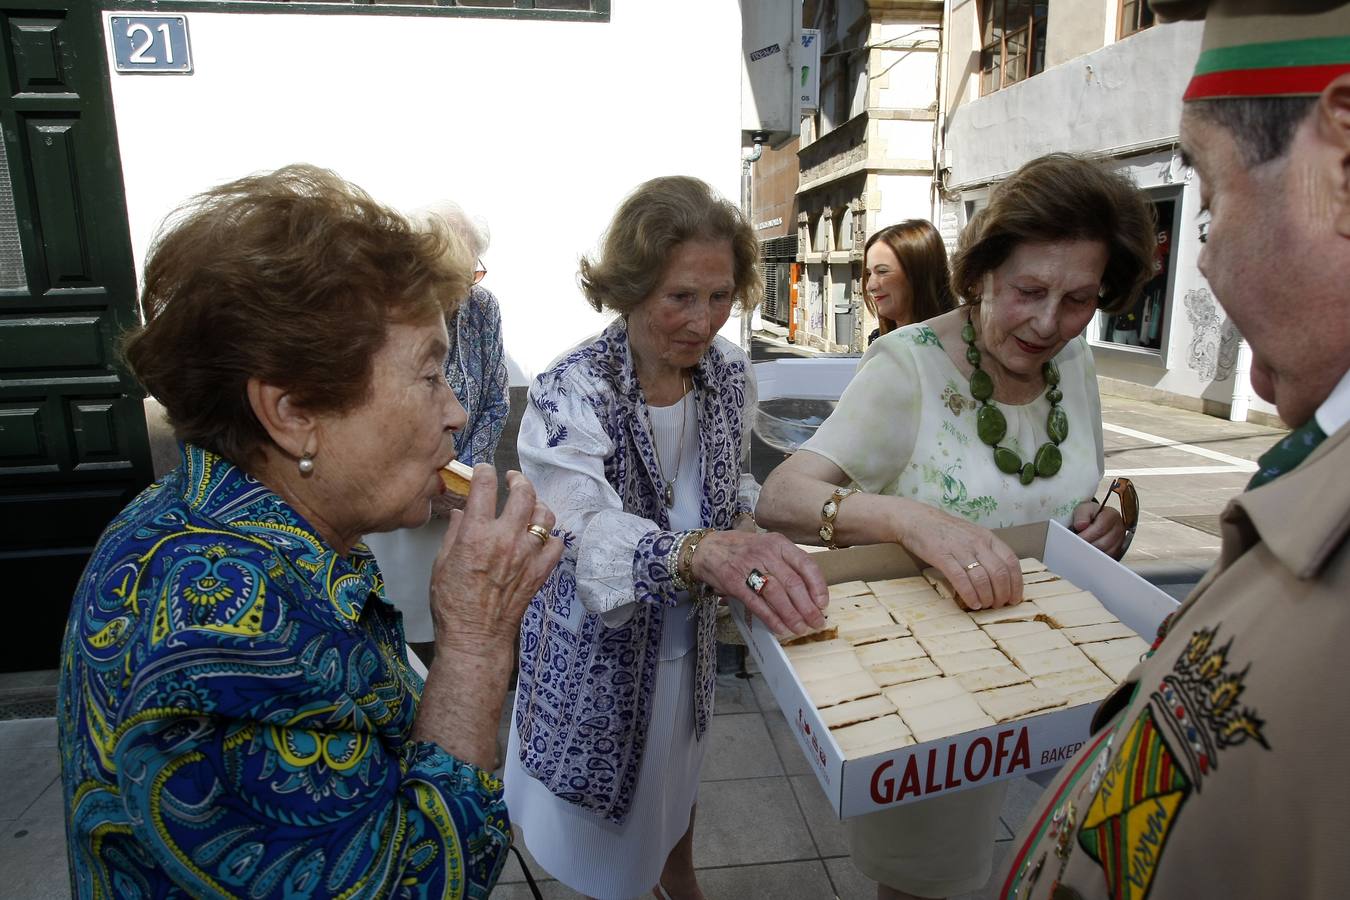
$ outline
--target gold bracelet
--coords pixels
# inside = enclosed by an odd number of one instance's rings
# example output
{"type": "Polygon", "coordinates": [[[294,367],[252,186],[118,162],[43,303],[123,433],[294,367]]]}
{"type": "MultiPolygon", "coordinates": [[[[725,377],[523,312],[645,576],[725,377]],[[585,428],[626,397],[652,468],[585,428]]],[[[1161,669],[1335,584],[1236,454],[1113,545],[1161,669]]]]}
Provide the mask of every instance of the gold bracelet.
{"type": "Polygon", "coordinates": [[[754,513],[743,510],[734,514],[732,521],[732,527],[736,528],[743,519],[747,519],[754,524],[755,522],[754,513]]]}
{"type": "Polygon", "coordinates": [[[821,511],[821,524],[818,530],[818,535],[828,549],[839,549],[834,541],[835,523],[840,507],[844,499],[859,491],[855,488],[836,487],[831,496],[823,505],[821,511]]]}
{"type": "Polygon", "coordinates": [[[691,591],[697,583],[692,571],[692,564],[694,555],[700,543],[706,536],[715,530],[711,528],[702,528],[690,532],[685,538],[681,546],[677,570],[680,578],[691,591]]]}

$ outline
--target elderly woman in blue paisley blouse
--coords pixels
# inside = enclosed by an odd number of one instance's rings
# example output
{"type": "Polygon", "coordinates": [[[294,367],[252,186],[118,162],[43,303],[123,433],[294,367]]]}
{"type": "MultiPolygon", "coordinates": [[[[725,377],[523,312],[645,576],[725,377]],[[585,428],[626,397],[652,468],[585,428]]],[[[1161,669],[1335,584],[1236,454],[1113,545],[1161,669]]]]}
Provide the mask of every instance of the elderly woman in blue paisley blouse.
{"type": "Polygon", "coordinates": [[[754,381],[745,352],[717,335],[737,303],[747,312],[758,299],[757,242],[740,212],[695,178],[667,177],[646,182],[627,198],[610,224],[599,258],[581,262],[582,287],[594,307],[619,313],[603,332],[570,351],[534,382],[518,442],[522,468],[555,511],[568,545],[562,564],[531,605],[522,626],[519,681],[504,777],[512,814],[534,858],[561,882],[595,899],[632,897],[653,890],[681,899],[701,897],[692,861],[693,812],[715,688],[715,595],[734,595],[779,632],[822,626],[827,594],[819,570],[804,552],[778,535],[758,534],[752,515],[758,487],[742,466],[755,405],[754,381]]]}
{"type": "Polygon", "coordinates": [[[447,300],[468,293],[473,260],[324,170],[297,165],[210,189],[185,207],[150,252],[142,295],[147,325],[128,339],[125,355],[140,381],[163,403],[182,447],[182,463],[119,514],[100,538],[73,600],[61,667],[59,725],[70,867],[76,897],[339,896],[486,897],[503,865],[510,833],[500,782],[489,774],[519,617],[562,553],[552,514],[520,473],[509,473],[509,499],[495,517],[496,477],[489,465],[477,466],[465,510],[454,514],[429,590],[438,652],[425,682],[409,667],[400,616],[383,597],[382,579],[361,535],[425,523],[465,415],[444,377],[447,300]]]}

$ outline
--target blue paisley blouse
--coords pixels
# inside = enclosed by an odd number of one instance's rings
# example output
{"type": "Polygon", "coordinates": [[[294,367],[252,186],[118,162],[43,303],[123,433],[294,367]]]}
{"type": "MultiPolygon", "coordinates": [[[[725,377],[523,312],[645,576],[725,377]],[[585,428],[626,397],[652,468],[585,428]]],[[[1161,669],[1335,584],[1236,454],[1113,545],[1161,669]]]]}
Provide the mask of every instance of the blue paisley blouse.
{"type": "Polygon", "coordinates": [[[510,839],[500,781],[438,747],[410,738],[423,681],[407,666],[400,615],[386,602],[376,562],[363,545],[339,557],[281,497],[219,456],[187,444],[181,466],[147,489],[112,521],[98,543],[75,593],[63,650],[58,717],[68,845],[74,895],[80,898],[179,897],[486,897],[501,870],[510,839]]]}
{"type": "Polygon", "coordinates": [[[466,411],[468,424],[454,436],[458,459],[470,466],[485,462],[492,463],[495,449],[505,427],[509,411],[507,367],[505,361],[499,304],[494,294],[476,284],[449,325],[450,348],[445,368],[448,383],[466,411]]]}
{"type": "MultiPolygon", "coordinates": [[[[568,353],[532,384],[519,438],[521,468],[553,511],[567,547],[562,561],[531,603],[522,622],[515,720],[523,768],[556,795],[619,824],[628,814],[644,750],[665,612],[680,600],[666,557],[685,533],[671,531],[667,510],[660,498],[665,487],[653,446],[647,405],[633,367],[626,322],[618,317],[597,337],[568,353]]],[[[729,530],[738,512],[753,512],[759,486],[744,472],[756,399],[752,368],[743,350],[719,336],[693,371],[702,490],[701,521],[705,527],[729,530]]],[[[707,728],[715,687],[715,609],[711,602],[698,603],[695,732],[700,739],[707,728]]]]}

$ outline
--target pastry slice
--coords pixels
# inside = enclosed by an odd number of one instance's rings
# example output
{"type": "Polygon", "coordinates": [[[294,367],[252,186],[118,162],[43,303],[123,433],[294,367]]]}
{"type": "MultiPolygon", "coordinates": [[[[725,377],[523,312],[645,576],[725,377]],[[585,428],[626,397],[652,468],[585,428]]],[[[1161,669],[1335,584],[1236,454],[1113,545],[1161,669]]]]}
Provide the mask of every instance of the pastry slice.
{"type": "Polygon", "coordinates": [[[1018,663],[1019,667],[1033,678],[1059,671],[1078,668],[1092,663],[1077,647],[1070,646],[1062,648],[1026,655],[1018,663]]]}
{"type": "Polygon", "coordinates": [[[864,670],[811,682],[805,684],[806,693],[816,707],[822,709],[847,701],[875,695],[881,692],[875,680],[864,670]]]}
{"type": "Polygon", "coordinates": [[[1088,666],[1060,671],[1036,677],[1032,681],[1038,687],[1059,692],[1070,698],[1080,694],[1098,692],[1097,699],[1101,698],[1114,687],[1115,683],[1094,666],[1088,666]]]}
{"type": "Polygon", "coordinates": [[[846,759],[854,759],[906,746],[915,742],[909,729],[898,715],[891,714],[879,718],[830,730],[846,759]]]}
{"type": "Polygon", "coordinates": [[[793,667],[798,677],[804,684],[844,675],[863,672],[863,667],[855,655],[838,653],[793,660],[793,667]]]}
{"type": "Polygon", "coordinates": [[[1134,636],[1101,642],[1083,644],[1078,647],[1095,663],[1100,664],[1105,659],[1128,658],[1133,663],[1137,663],[1142,655],[1149,649],[1149,645],[1139,637],[1134,636]]]}
{"type": "Polygon", "coordinates": [[[902,577],[880,581],[866,582],[872,593],[878,596],[893,595],[899,595],[915,593],[924,595],[934,593],[931,584],[921,576],[902,577]]]}
{"type": "Polygon", "coordinates": [[[908,683],[940,676],[942,671],[926,656],[911,659],[882,662],[866,668],[877,683],[884,687],[908,683]]]}
{"type": "Polygon", "coordinates": [[[1026,574],[1047,570],[1047,568],[1041,560],[1033,558],[1022,558],[1019,561],[1021,571],[1026,574]]]}
{"type": "Polygon", "coordinates": [[[1102,624],[1065,628],[1060,632],[1074,644],[1083,644],[1138,636],[1132,629],[1120,622],[1111,622],[1102,624]]]}
{"type": "Polygon", "coordinates": [[[1066,579],[1058,578],[1058,579],[1036,583],[1024,586],[1023,595],[1024,600],[1037,600],[1041,598],[1083,592],[1081,588],[1066,579]]]}
{"type": "Polygon", "coordinates": [[[985,649],[963,653],[935,656],[931,657],[933,661],[948,677],[981,669],[1002,667],[1008,665],[1008,659],[996,649],[985,649]]]}
{"type": "Polygon", "coordinates": [[[1040,598],[1038,605],[1047,612],[1060,612],[1072,610],[1096,608],[1101,606],[1100,601],[1090,592],[1080,590],[1063,594],[1040,598]]]}
{"type": "Polygon", "coordinates": [[[1048,630],[998,641],[998,647],[1020,666],[1022,657],[1035,653],[1073,646],[1070,641],[1057,631],[1048,630]]]}
{"type": "Polygon", "coordinates": [[[828,727],[832,729],[878,718],[887,715],[896,713],[896,707],[890,700],[881,695],[877,695],[856,700],[848,701],[820,710],[821,721],[828,727]]]}
{"type": "Polygon", "coordinates": [[[970,730],[995,724],[994,720],[985,713],[971,694],[963,695],[927,705],[901,709],[901,716],[919,742],[925,742],[963,733],[970,730]]]}
{"type": "Polygon", "coordinates": [[[835,584],[828,585],[829,596],[831,601],[864,594],[871,593],[864,581],[857,580],[835,584]]]}
{"type": "Polygon", "coordinates": [[[451,460],[439,473],[446,492],[462,497],[468,496],[473,475],[473,468],[457,460],[451,460]]]}
{"type": "Polygon", "coordinates": [[[902,711],[907,708],[923,706],[968,695],[967,691],[953,678],[937,677],[890,688],[884,692],[885,696],[895,704],[902,711]]]}
{"type": "Polygon", "coordinates": [[[1051,631],[1049,625],[1041,621],[1015,621],[994,623],[983,626],[983,631],[994,640],[998,640],[1018,637],[1051,631]]]}
{"type": "Polygon", "coordinates": [[[1114,615],[1104,607],[1099,605],[1094,608],[1077,609],[1054,613],[1047,613],[1046,617],[1052,626],[1058,629],[1064,629],[1084,626],[1110,623],[1118,621],[1114,615]]]}
{"type": "Polygon", "coordinates": [[[995,648],[995,643],[987,634],[979,629],[924,636],[918,639],[918,642],[931,658],[936,658],[940,655],[947,655],[995,648]]]}
{"type": "Polygon", "coordinates": [[[1125,680],[1139,662],[1138,658],[1130,656],[1120,656],[1100,660],[1097,665],[1109,678],[1118,683],[1125,680]]]}
{"type": "Polygon", "coordinates": [[[1028,675],[1012,665],[1002,665],[969,671],[955,676],[963,688],[972,693],[1017,684],[1025,683],[1031,680],[1028,675]]]}
{"type": "Polygon", "coordinates": [[[902,625],[892,624],[867,628],[851,629],[847,632],[848,641],[855,647],[859,647],[896,639],[910,637],[910,631],[902,625]]]}
{"type": "Polygon", "coordinates": [[[852,645],[848,642],[838,638],[831,640],[826,640],[802,644],[796,644],[784,647],[784,655],[795,664],[796,660],[836,653],[842,653],[853,654],[852,645]]]}
{"type": "Polygon", "coordinates": [[[930,600],[901,608],[886,607],[892,610],[895,618],[912,628],[914,624],[920,621],[962,613],[962,609],[952,601],[934,597],[930,600]]]}
{"type": "Polygon", "coordinates": [[[942,598],[949,600],[956,600],[956,595],[954,589],[948,580],[940,571],[933,567],[929,567],[922,570],[922,575],[933,587],[942,598]]]}
{"type": "Polygon", "coordinates": [[[1048,570],[1043,570],[1029,573],[1022,573],[1022,577],[1024,586],[1028,585],[1057,580],[1060,576],[1048,570]]]}
{"type": "Polygon", "coordinates": [[[821,628],[812,630],[804,634],[789,633],[776,638],[784,648],[802,646],[820,642],[829,642],[838,638],[838,627],[832,622],[827,614],[825,623],[821,628]]]}
{"type": "Polygon", "coordinates": [[[856,657],[863,666],[868,667],[887,662],[900,661],[925,657],[925,650],[913,637],[902,637],[855,648],[856,657]]]}
{"type": "Polygon", "coordinates": [[[1036,620],[1043,617],[1046,613],[1034,602],[1028,600],[1023,602],[995,609],[972,610],[968,614],[972,620],[981,626],[1011,622],[1027,622],[1036,620]]]}
{"type": "Polygon", "coordinates": [[[910,629],[915,637],[926,637],[963,631],[977,631],[978,627],[968,614],[959,612],[953,614],[911,622],[910,629]]]}
{"type": "Polygon", "coordinates": [[[874,595],[868,593],[839,598],[831,598],[829,608],[831,613],[837,613],[846,610],[868,610],[881,608],[879,601],[874,595]]]}
{"type": "Polygon", "coordinates": [[[1033,684],[1018,684],[981,692],[974,695],[977,702],[984,711],[998,723],[1004,723],[1036,713],[1061,707],[1066,704],[1066,698],[1058,692],[1037,687],[1033,684]]]}

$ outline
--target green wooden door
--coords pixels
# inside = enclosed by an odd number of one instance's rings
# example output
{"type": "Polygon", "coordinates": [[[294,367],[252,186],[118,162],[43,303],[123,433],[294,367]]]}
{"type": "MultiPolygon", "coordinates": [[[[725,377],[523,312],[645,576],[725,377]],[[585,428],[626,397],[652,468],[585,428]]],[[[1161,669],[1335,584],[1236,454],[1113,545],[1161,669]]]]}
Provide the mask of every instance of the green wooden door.
{"type": "Polygon", "coordinates": [[[0,2],[0,311],[0,607],[9,625],[0,645],[0,671],[55,668],[71,595],[95,540],[110,518],[151,480],[151,462],[140,389],[123,368],[116,349],[120,332],[135,324],[135,281],[98,5],[80,0],[31,0],[22,6],[0,2]]]}

